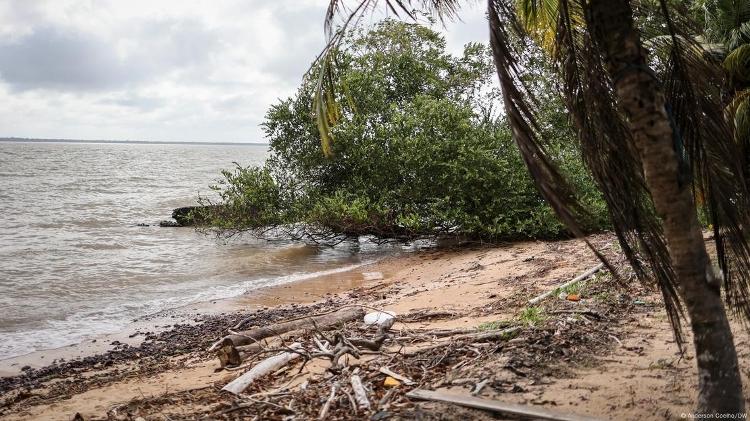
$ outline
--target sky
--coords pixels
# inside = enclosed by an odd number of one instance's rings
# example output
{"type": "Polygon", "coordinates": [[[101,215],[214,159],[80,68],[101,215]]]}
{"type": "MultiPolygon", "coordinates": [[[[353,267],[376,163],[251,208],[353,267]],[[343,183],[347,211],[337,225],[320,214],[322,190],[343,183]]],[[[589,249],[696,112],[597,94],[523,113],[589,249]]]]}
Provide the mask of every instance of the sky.
{"type": "MultiPolygon", "coordinates": [[[[100,140],[265,142],[260,125],[266,110],[272,104],[293,94],[310,64],[325,44],[323,22],[327,0],[0,0],[0,137],[52,138],[100,140]]],[[[461,13],[461,20],[434,27],[445,34],[449,51],[457,54],[468,41],[486,41],[488,32],[483,7],[469,0],[461,13]]],[[[372,24],[375,18],[362,21],[364,25],[372,24]]]]}

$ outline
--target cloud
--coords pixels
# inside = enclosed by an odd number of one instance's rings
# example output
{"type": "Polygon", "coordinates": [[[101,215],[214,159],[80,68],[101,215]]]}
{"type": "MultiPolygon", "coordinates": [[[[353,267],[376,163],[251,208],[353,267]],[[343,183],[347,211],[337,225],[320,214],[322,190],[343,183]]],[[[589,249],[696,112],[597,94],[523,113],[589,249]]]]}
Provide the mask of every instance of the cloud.
{"type": "Polygon", "coordinates": [[[282,32],[278,42],[277,54],[270,56],[262,65],[262,69],[267,72],[273,74],[286,81],[294,81],[295,85],[300,81],[312,62],[319,53],[323,46],[323,16],[321,7],[284,7],[278,6],[272,15],[275,27],[284,28],[294,28],[293,32],[289,30],[282,32]]]}
{"type": "Polygon", "coordinates": [[[152,96],[148,96],[136,94],[122,94],[107,98],[106,98],[99,102],[104,105],[114,105],[129,108],[146,112],[152,111],[160,108],[166,104],[166,101],[162,98],[152,96]]]}
{"type": "Polygon", "coordinates": [[[0,43],[0,78],[14,90],[20,91],[36,89],[64,90],[68,91],[120,89],[157,78],[171,71],[205,63],[216,43],[216,39],[197,22],[184,21],[170,22],[151,22],[142,23],[135,31],[120,39],[109,40],[96,34],[58,26],[47,25],[36,28],[29,34],[20,38],[0,43]]]}
{"type": "MultiPolygon", "coordinates": [[[[318,0],[73,0],[42,0],[26,1],[0,0],[0,136],[63,138],[234,141],[263,141],[259,125],[270,104],[295,92],[305,71],[324,45],[323,20],[326,4],[318,0]]],[[[481,8],[465,8],[462,14],[464,21],[449,23],[445,30],[449,48],[455,54],[466,41],[485,41],[487,31],[481,8]]]]}

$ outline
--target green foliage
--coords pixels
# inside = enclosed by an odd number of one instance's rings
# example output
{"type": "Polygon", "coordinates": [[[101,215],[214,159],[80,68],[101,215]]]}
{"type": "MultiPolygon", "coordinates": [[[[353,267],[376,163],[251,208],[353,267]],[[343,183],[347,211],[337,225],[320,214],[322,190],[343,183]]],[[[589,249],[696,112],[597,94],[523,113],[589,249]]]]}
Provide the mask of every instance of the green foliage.
{"type": "Polygon", "coordinates": [[[481,324],[476,328],[480,331],[487,331],[503,329],[512,326],[513,322],[505,320],[501,320],[497,321],[486,322],[481,324]]]}
{"type": "MultiPolygon", "coordinates": [[[[247,228],[256,228],[260,229],[286,223],[289,219],[289,213],[293,211],[292,203],[283,193],[267,168],[244,168],[237,165],[233,171],[226,170],[222,171],[223,179],[219,181],[219,185],[210,187],[219,193],[221,200],[221,206],[214,206],[210,208],[214,210],[210,215],[210,224],[222,229],[247,228]]],[[[203,204],[212,204],[203,199],[203,204]]]]}
{"type": "Polygon", "coordinates": [[[531,306],[532,307],[527,307],[521,312],[517,318],[520,323],[533,327],[538,325],[546,320],[547,316],[544,311],[541,307],[537,307],[531,306]]]}
{"type": "MultiPolygon", "coordinates": [[[[568,234],[534,187],[502,116],[496,114],[499,92],[492,84],[493,69],[488,49],[482,44],[468,44],[460,57],[446,54],[444,38],[428,28],[388,20],[378,24],[371,33],[352,32],[330,59],[336,61],[337,73],[329,76],[339,98],[328,100],[325,110],[315,109],[315,78],[306,77],[296,94],[270,107],[263,125],[272,152],[264,168],[239,169],[227,174],[219,189],[226,207],[214,224],[222,229],[257,230],[269,222],[276,227],[292,226],[296,236],[302,226],[305,235],[319,240],[345,236],[372,235],[381,238],[411,238],[436,235],[451,235],[477,239],[500,239],[557,237],[568,234]],[[324,111],[334,124],[326,127],[328,156],[321,152],[320,121],[311,116],[324,111]]],[[[595,229],[606,225],[605,208],[570,139],[572,135],[560,100],[549,100],[549,118],[544,122],[551,138],[560,140],[554,154],[588,195],[593,217],[588,228],[595,229]]]]}

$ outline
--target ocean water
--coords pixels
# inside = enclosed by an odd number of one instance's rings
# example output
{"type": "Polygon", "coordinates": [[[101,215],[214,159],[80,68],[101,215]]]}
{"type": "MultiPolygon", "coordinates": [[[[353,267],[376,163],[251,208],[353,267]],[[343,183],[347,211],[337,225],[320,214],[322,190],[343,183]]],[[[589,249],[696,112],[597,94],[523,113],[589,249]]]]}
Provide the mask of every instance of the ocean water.
{"type": "Polygon", "coordinates": [[[119,331],[135,318],[195,302],[235,296],[256,288],[353,268],[372,261],[388,251],[381,247],[345,244],[332,248],[280,242],[271,243],[245,238],[224,242],[187,228],[142,227],[137,224],[155,224],[170,217],[173,208],[195,204],[198,194],[210,194],[208,187],[218,178],[220,169],[233,167],[233,161],[245,165],[263,163],[268,147],[260,145],[190,145],[39,143],[0,142],[0,339],[0,359],[77,343],[91,336],[119,331]]]}

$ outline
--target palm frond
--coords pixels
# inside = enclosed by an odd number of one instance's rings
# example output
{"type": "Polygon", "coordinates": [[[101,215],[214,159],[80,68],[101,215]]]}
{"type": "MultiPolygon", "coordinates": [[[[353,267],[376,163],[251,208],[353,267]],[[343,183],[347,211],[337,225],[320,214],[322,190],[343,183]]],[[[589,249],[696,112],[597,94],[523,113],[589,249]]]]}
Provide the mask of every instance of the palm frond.
{"type": "Polygon", "coordinates": [[[750,81],[750,44],[743,44],[729,53],[723,61],[723,66],[732,80],[740,82],[746,82],[750,81]]]}
{"type": "Polygon", "coordinates": [[[705,3],[704,8],[707,25],[705,31],[709,41],[725,43],[731,51],[743,43],[750,39],[750,2],[743,0],[710,0],[705,3]]]}
{"type": "Polygon", "coordinates": [[[519,16],[519,20],[522,22],[527,33],[548,53],[553,54],[556,46],[556,28],[559,15],[558,10],[559,0],[516,0],[516,12],[519,16]]]}
{"type": "Polygon", "coordinates": [[[682,338],[680,320],[682,310],[677,292],[677,285],[660,223],[655,213],[642,171],[642,166],[625,118],[617,106],[612,80],[605,70],[602,54],[590,38],[586,29],[574,23],[572,16],[582,14],[583,3],[573,0],[561,0],[560,13],[561,18],[558,25],[558,54],[556,58],[563,84],[563,94],[580,142],[581,152],[607,202],[613,227],[625,256],[631,264],[637,277],[643,281],[655,280],[662,293],[669,318],[679,344],[682,338]]]}
{"type": "MultiPolygon", "coordinates": [[[[332,58],[351,26],[356,26],[360,18],[376,8],[380,4],[378,0],[356,0],[352,6],[347,6],[345,0],[330,0],[325,16],[324,29],[327,36],[327,43],[325,48],[312,64],[308,72],[317,71],[317,82],[315,94],[313,100],[313,113],[321,138],[321,145],[324,155],[329,157],[333,156],[333,148],[334,138],[333,129],[340,115],[339,98],[351,98],[348,92],[336,92],[334,83],[336,71],[335,62],[332,58]],[[337,25],[336,17],[344,18],[337,25]]],[[[398,17],[403,14],[409,18],[416,21],[415,8],[425,9],[436,15],[442,20],[456,18],[461,1],[457,0],[383,0],[386,9],[398,17]]]]}
{"type": "Polygon", "coordinates": [[[692,183],[697,203],[702,201],[710,223],[713,227],[718,263],[723,275],[726,300],[730,307],[750,321],[750,247],[743,227],[750,226],[750,193],[746,184],[746,164],[741,145],[734,141],[732,128],[725,117],[721,91],[724,75],[720,64],[705,59],[706,54],[701,45],[685,34],[692,33],[691,23],[672,13],[665,0],[660,0],[661,16],[671,35],[672,42],[656,46],[654,54],[664,62],[663,83],[675,131],[675,146],[684,158],[686,182],[692,183]]]}
{"type": "Polygon", "coordinates": [[[738,142],[740,147],[745,147],[750,139],[750,88],[736,93],[729,104],[725,107],[725,115],[733,126],[735,141],[738,142]]]}
{"type": "Polygon", "coordinates": [[[501,88],[506,115],[515,142],[538,190],[553,209],[559,218],[574,235],[585,240],[587,244],[606,266],[617,276],[616,270],[596,248],[585,239],[585,234],[581,228],[581,221],[588,219],[588,213],[579,201],[571,184],[558,169],[548,152],[548,145],[540,132],[540,126],[537,121],[536,112],[539,106],[530,90],[524,83],[526,68],[518,62],[518,57],[523,57],[522,49],[535,47],[528,40],[527,34],[517,17],[514,5],[502,0],[488,0],[488,14],[490,30],[490,42],[501,88]],[[522,40],[516,48],[511,41],[512,35],[522,40]]]}

